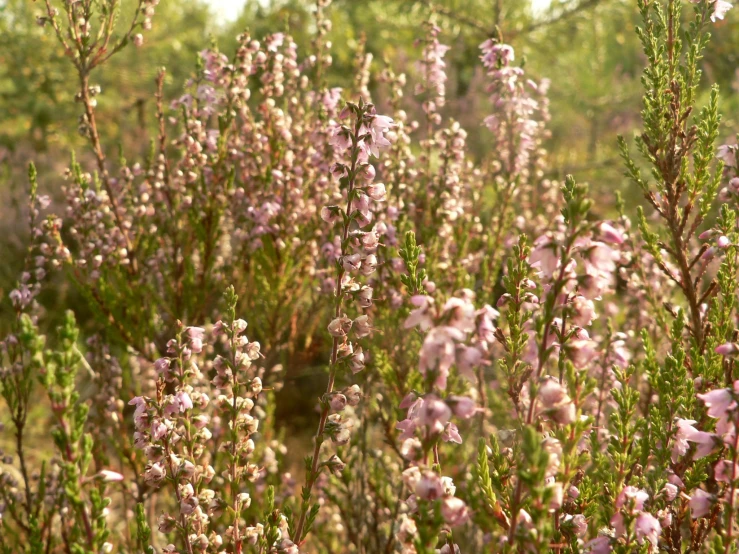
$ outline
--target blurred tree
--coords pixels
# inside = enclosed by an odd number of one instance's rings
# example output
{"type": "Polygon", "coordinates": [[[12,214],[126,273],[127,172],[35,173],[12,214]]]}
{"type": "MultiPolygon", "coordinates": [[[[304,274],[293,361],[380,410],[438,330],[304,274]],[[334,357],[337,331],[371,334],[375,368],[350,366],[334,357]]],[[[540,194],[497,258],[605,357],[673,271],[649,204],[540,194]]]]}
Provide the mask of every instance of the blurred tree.
{"type": "MultiPolygon", "coordinates": [[[[36,153],[44,152],[53,147],[74,148],[83,144],[76,132],[80,107],[73,102],[77,86],[69,60],[65,59],[53,34],[41,28],[42,4],[24,0],[7,0],[0,11],[0,146],[12,151],[28,146],[36,153]]],[[[145,127],[153,106],[154,79],[158,66],[168,67],[168,83],[179,89],[193,71],[196,53],[206,45],[208,33],[220,30],[212,23],[214,18],[205,2],[198,0],[182,0],[177,2],[163,2],[158,9],[156,23],[142,49],[128,48],[112,64],[93,74],[93,80],[102,87],[103,93],[99,98],[99,118],[102,124],[101,135],[108,144],[131,138],[138,139],[134,130],[138,127],[145,127]]],[[[123,3],[123,10],[133,10],[133,3],[123,3]]]]}

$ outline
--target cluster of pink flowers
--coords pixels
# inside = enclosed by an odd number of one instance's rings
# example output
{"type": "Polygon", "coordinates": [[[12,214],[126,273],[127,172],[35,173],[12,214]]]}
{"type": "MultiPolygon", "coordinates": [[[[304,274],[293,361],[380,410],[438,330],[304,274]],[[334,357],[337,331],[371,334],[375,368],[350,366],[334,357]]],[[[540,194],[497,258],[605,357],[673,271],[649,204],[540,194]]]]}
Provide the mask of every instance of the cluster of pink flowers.
{"type": "Polygon", "coordinates": [[[485,119],[485,124],[495,137],[495,145],[500,149],[499,158],[503,170],[509,178],[517,176],[527,170],[533,149],[537,149],[548,115],[545,98],[549,85],[547,79],[539,83],[525,79],[524,70],[513,65],[515,57],[513,48],[509,45],[496,42],[489,39],[480,45],[482,62],[488,73],[490,80],[488,88],[494,112],[485,119]],[[512,144],[510,137],[515,137],[512,144]]]}
{"type": "MultiPolygon", "coordinates": [[[[220,549],[231,543],[236,551],[241,551],[243,544],[256,544],[263,534],[263,524],[247,525],[241,520],[252,501],[245,482],[254,483],[264,478],[264,468],[253,459],[256,447],[252,436],[258,432],[259,422],[255,407],[262,389],[262,380],[252,368],[252,363],[260,357],[259,342],[250,342],[244,334],[247,324],[242,318],[217,322],[212,331],[217,345],[222,342],[224,353],[205,366],[213,370],[212,389],[196,360],[208,348],[205,329],[198,327],[182,327],[176,338],[168,342],[168,356],[158,359],[154,365],[159,376],[156,389],[156,397],[137,396],[128,403],[136,408],[133,416],[135,428],[134,444],[145,453],[147,462],[143,475],[145,484],[154,488],[171,485],[178,504],[177,511],[172,514],[165,512],[158,517],[158,530],[166,535],[176,532],[188,550],[207,550],[211,544],[220,549]],[[209,488],[214,479],[219,480],[214,467],[213,442],[229,457],[223,476],[229,484],[226,490],[209,488]],[[214,532],[214,526],[227,506],[230,510],[230,525],[225,534],[214,532]]],[[[165,551],[173,553],[179,550],[171,544],[165,551]]]]}
{"type": "Polygon", "coordinates": [[[424,38],[424,46],[421,59],[417,63],[417,68],[422,77],[421,82],[416,86],[416,95],[424,95],[423,109],[432,123],[437,125],[441,123],[441,116],[437,111],[444,106],[447,80],[444,57],[449,50],[449,46],[441,44],[437,38],[441,30],[437,25],[429,22],[427,26],[427,32],[424,38]]]}
{"type": "MultiPolygon", "coordinates": [[[[735,488],[739,479],[739,466],[737,466],[737,410],[738,406],[736,396],[739,389],[739,381],[735,381],[733,388],[717,389],[697,395],[706,407],[708,416],[717,420],[714,433],[701,431],[695,428],[696,421],[678,420],[679,431],[674,452],[683,456],[686,452],[685,441],[697,445],[693,458],[698,459],[708,456],[723,445],[725,449],[725,454],[729,459],[718,459],[713,468],[715,481],[722,485],[717,493],[711,493],[701,488],[692,492],[690,498],[690,510],[693,518],[706,517],[718,501],[734,503],[735,488]]],[[[727,348],[717,347],[718,353],[725,352],[727,348]]]]}

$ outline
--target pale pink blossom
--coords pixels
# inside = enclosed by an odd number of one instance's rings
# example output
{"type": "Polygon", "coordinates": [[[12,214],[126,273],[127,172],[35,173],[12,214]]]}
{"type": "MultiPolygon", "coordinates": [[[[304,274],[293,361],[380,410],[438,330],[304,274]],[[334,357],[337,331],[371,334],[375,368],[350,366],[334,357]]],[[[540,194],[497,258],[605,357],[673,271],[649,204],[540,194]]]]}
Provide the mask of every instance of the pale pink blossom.
{"type": "Polygon", "coordinates": [[[607,554],[612,552],[613,548],[611,544],[611,540],[608,536],[601,535],[590,541],[585,544],[585,552],[592,554],[607,554]]]}
{"type": "Polygon", "coordinates": [[[604,242],[618,245],[623,244],[625,239],[623,232],[617,229],[608,223],[606,222],[602,222],[599,227],[600,235],[604,242]]]}
{"type": "Polygon", "coordinates": [[[720,482],[729,483],[739,478],[739,464],[733,462],[729,460],[720,460],[714,468],[715,479],[720,482]]]}
{"type": "Polygon", "coordinates": [[[708,514],[714,502],[714,496],[707,492],[701,489],[696,489],[692,494],[690,498],[689,505],[693,519],[697,519],[703,517],[708,514]]]}
{"type": "MultiPolygon", "coordinates": [[[[724,162],[724,166],[733,168],[737,167],[737,151],[739,151],[739,145],[736,144],[732,145],[727,144],[718,147],[717,157],[724,162]]],[[[723,2],[724,5],[729,3],[723,2]]],[[[718,1],[721,3],[721,0],[718,1]]]]}
{"type": "Polygon", "coordinates": [[[728,342],[730,343],[725,343],[720,345],[715,348],[715,353],[725,356],[729,356],[737,354],[739,351],[739,346],[735,343],[728,342]]]}
{"type": "Polygon", "coordinates": [[[703,401],[707,409],[707,412],[710,417],[719,418],[726,414],[727,411],[732,410],[737,406],[730,390],[728,389],[716,389],[703,394],[697,394],[697,397],[703,401]]]}
{"type": "Polygon", "coordinates": [[[117,472],[103,469],[97,474],[100,479],[105,482],[119,482],[124,480],[124,476],[117,472]]]}
{"type": "Polygon", "coordinates": [[[657,518],[646,512],[642,512],[636,517],[635,528],[637,540],[640,544],[646,541],[650,542],[655,548],[658,543],[661,532],[661,526],[657,518]]]}
{"type": "Polygon", "coordinates": [[[697,430],[694,426],[696,422],[692,420],[676,419],[677,431],[672,453],[672,458],[675,463],[678,458],[686,453],[691,442],[697,445],[695,458],[698,459],[709,455],[716,445],[715,435],[697,430]]]}
{"type": "Polygon", "coordinates": [[[440,477],[435,473],[431,471],[425,471],[418,480],[415,486],[415,494],[420,498],[424,500],[435,500],[443,496],[444,492],[440,477]]]}
{"type": "Polygon", "coordinates": [[[469,512],[465,502],[458,498],[450,496],[445,498],[442,502],[441,509],[442,516],[448,525],[455,527],[464,523],[469,519],[469,512]]]}

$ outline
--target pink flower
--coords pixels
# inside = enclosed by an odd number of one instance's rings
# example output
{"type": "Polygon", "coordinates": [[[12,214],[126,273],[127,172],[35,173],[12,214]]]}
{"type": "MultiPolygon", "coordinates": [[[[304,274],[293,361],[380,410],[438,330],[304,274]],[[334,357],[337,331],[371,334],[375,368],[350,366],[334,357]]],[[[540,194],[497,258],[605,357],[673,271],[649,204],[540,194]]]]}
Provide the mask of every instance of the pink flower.
{"type": "Polygon", "coordinates": [[[152,439],[157,440],[162,439],[167,433],[167,427],[161,420],[157,419],[152,422],[151,427],[151,431],[152,439]]]}
{"type": "Polygon", "coordinates": [[[446,302],[442,310],[443,314],[452,314],[448,324],[462,332],[467,333],[471,332],[475,330],[475,310],[469,298],[452,297],[446,302]]]}
{"type": "Polygon", "coordinates": [[[459,432],[458,428],[455,424],[450,422],[446,426],[442,435],[442,439],[446,442],[452,442],[458,444],[462,444],[463,440],[459,432]]]}
{"type": "Polygon", "coordinates": [[[411,303],[418,308],[412,311],[404,323],[404,327],[406,329],[417,326],[424,331],[428,331],[433,325],[433,320],[430,311],[434,301],[432,297],[423,295],[416,295],[411,298],[411,303]]]}
{"type": "Polygon", "coordinates": [[[170,368],[171,362],[170,358],[158,358],[154,363],[154,367],[158,374],[164,374],[165,376],[170,368]]]}
{"type": "Polygon", "coordinates": [[[450,404],[455,416],[465,419],[471,418],[477,411],[477,407],[475,401],[468,397],[452,395],[447,400],[449,404],[450,404]]]}
{"type": "Polygon", "coordinates": [[[591,554],[607,554],[612,551],[611,540],[608,536],[599,536],[585,544],[585,551],[591,554]]]}
{"type": "Polygon", "coordinates": [[[725,15],[733,6],[732,4],[724,0],[716,0],[713,13],[711,16],[711,21],[714,22],[718,19],[723,20],[725,15]]]}
{"type": "Polygon", "coordinates": [[[194,340],[196,339],[203,340],[205,333],[204,328],[190,326],[185,329],[185,334],[189,339],[194,340]]]}
{"type": "Polygon", "coordinates": [[[176,395],[179,412],[183,412],[193,408],[193,403],[191,398],[187,392],[183,391],[178,391],[176,395]]]}
{"type": "Polygon", "coordinates": [[[362,348],[359,347],[348,357],[347,362],[351,371],[355,374],[364,369],[365,365],[365,356],[362,348]]]}
{"type": "Polygon", "coordinates": [[[420,498],[426,500],[435,500],[442,497],[444,492],[440,477],[435,473],[431,471],[427,471],[422,474],[415,487],[415,494],[420,498]]]}
{"type": "Polygon", "coordinates": [[[430,371],[435,371],[437,374],[436,385],[442,389],[446,387],[446,382],[449,370],[456,360],[456,341],[460,341],[464,339],[464,334],[454,327],[446,326],[433,328],[427,335],[422,346],[419,358],[419,370],[424,376],[430,371]]]}
{"type": "Polygon", "coordinates": [[[609,243],[618,245],[623,244],[625,239],[623,233],[615,228],[607,222],[602,222],[599,228],[600,234],[603,241],[609,243]]]}
{"type": "Polygon", "coordinates": [[[408,418],[404,420],[397,423],[396,428],[397,430],[402,431],[398,438],[402,441],[413,438],[417,427],[416,420],[408,418]]]}
{"type": "Polygon", "coordinates": [[[375,157],[379,157],[379,152],[389,147],[391,144],[384,135],[385,131],[393,126],[393,119],[387,116],[377,115],[372,118],[370,126],[370,134],[360,146],[366,146],[375,157]]]}
{"type": "Polygon", "coordinates": [[[641,544],[646,540],[656,547],[658,542],[661,531],[661,526],[658,520],[652,515],[646,512],[642,512],[637,516],[635,525],[637,541],[641,544]]]}
{"type": "Polygon", "coordinates": [[[442,432],[446,424],[449,420],[451,416],[451,409],[443,401],[432,395],[428,395],[423,399],[423,403],[419,412],[419,423],[428,428],[430,433],[435,434],[442,432]]]}
{"type": "Polygon", "coordinates": [[[730,483],[738,478],[739,478],[739,464],[726,460],[720,460],[714,468],[715,479],[720,482],[730,483]]]}
{"type": "Polygon", "coordinates": [[[716,389],[703,394],[697,394],[697,397],[703,401],[708,410],[707,412],[710,417],[719,418],[723,416],[727,411],[732,410],[737,406],[729,389],[716,389]]]}
{"type": "Polygon", "coordinates": [[[581,295],[576,295],[571,301],[571,305],[573,312],[571,320],[575,325],[584,326],[590,326],[592,322],[597,316],[593,301],[581,295]]]}
{"type": "Polygon", "coordinates": [[[466,522],[469,517],[469,512],[465,503],[461,499],[451,496],[444,499],[441,506],[441,513],[446,523],[453,527],[460,525],[466,522]]]}
{"type": "Polygon", "coordinates": [[[566,344],[567,348],[566,350],[570,357],[574,365],[578,369],[585,369],[598,355],[596,342],[589,339],[579,339],[571,340],[566,344]]]}
{"type": "Polygon", "coordinates": [[[689,503],[691,514],[693,519],[697,519],[705,516],[710,510],[714,500],[714,496],[701,489],[696,489],[691,496],[689,503]]]}
{"type": "Polygon", "coordinates": [[[545,409],[551,408],[565,401],[569,401],[569,397],[563,386],[553,377],[545,377],[538,391],[538,397],[545,409]]]}
{"type": "Polygon", "coordinates": [[[343,214],[341,209],[337,206],[324,206],[321,210],[320,214],[323,221],[330,224],[343,220],[343,214]]]}
{"type": "Polygon", "coordinates": [[[363,308],[369,308],[372,304],[373,291],[372,287],[364,285],[359,291],[356,295],[356,299],[358,304],[363,308]]]}
{"type": "MultiPolygon", "coordinates": [[[[737,150],[739,150],[739,145],[727,145],[718,146],[717,158],[723,161],[726,167],[737,167],[737,150]]],[[[727,4],[725,1],[723,4],[727,4]]],[[[719,1],[717,4],[722,2],[719,1]]]]}
{"type": "Polygon", "coordinates": [[[715,348],[714,352],[723,356],[728,356],[733,355],[739,352],[739,347],[734,343],[725,343],[720,345],[715,348]]]}
{"type": "Polygon", "coordinates": [[[417,394],[413,392],[409,392],[404,398],[401,402],[399,406],[400,409],[407,409],[414,405],[417,402],[418,398],[417,394]]]}
{"type": "Polygon", "coordinates": [[[672,455],[673,462],[676,462],[678,458],[686,453],[689,446],[687,442],[692,442],[696,444],[697,448],[695,456],[696,460],[709,455],[715,446],[715,435],[697,430],[693,425],[697,422],[693,420],[677,419],[676,421],[678,430],[677,431],[674,445],[672,455]]]}
{"type": "Polygon", "coordinates": [[[382,183],[376,183],[369,185],[364,189],[366,193],[372,200],[377,201],[384,201],[386,197],[386,186],[382,183]]]}
{"type": "Polygon", "coordinates": [[[124,480],[124,476],[117,472],[109,470],[101,470],[97,475],[105,482],[119,482],[124,480]]]}
{"type": "Polygon", "coordinates": [[[615,267],[614,259],[615,255],[613,250],[603,242],[593,241],[587,250],[585,262],[586,268],[589,273],[610,273],[614,271],[615,267]]]}
{"type": "Polygon", "coordinates": [[[363,395],[361,389],[358,385],[355,384],[350,386],[343,389],[342,393],[346,398],[348,405],[355,407],[355,406],[359,405],[363,395]]]}
{"type": "Polygon", "coordinates": [[[514,50],[510,45],[504,44],[496,44],[491,38],[479,45],[479,47],[483,54],[481,58],[484,66],[489,69],[497,69],[498,64],[505,66],[509,65],[514,59],[514,50]]]}
{"type": "Polygon", "coordinates": [[[337,124],[331,128],[329,132],[330,135],[329,140],[329,144],[335,148],[339,154],[340,154],[347,150],[352,144],[351,131],[345,126],[337,124]]]}
{"type": "Polygon", "coordinates": [[[616,508],[619,509],[625,506],[631,510],[636,511],[642,511],[644,507],[644,503],[649,499],[649,494],[645,491],[633,486],[625,486],[617,498],[616,504],[616,508]]]}
{"type": "Polygon", "coordinates": [[[572,527],[570,528],[574,531],[575,535],[581,538],[584,537],[587,532],[587,521],[584,515],[580,514],[573,515],[567,514],[562,518],[563,525],[572,527]]]}
{"type": "Polygon", "coordinates": [[[146,482],[151,484],[155,484],[161,481],[165,477],[166,473],[164,466],[160,463],[155,463],[148,466],[144,474],[144,478],[146,482]]]}
{"type": "Polygon", "coordinates": [[[364,164],[358,169],[357,176],[367,182],[372,182],[376,175],[376,171],[374,167],[370,164],[364,164]]]}
{"type": "MultiPolygon", "coordinates": [[[[716,426],[716,434],[720,436],[723,440],[725,444],[732,444],[735,436],[736,430],[733,422],[729,419],[728,414],[718,419],[716,426]]],[[[735,383],[735,389],[736,387],[736,381],[735,383]]]]}
{"type": "Polygon", "coordinates": [[[347,398],[342,394],[338,393],[331,396],[330,402],[329,402],[331,410],[334,412],[339,412],[343,411],[346,406],[347,402],[347,398]]]}
{"type": "Polygon", "coordinates": [[[371,132],[376,135],[382,134],[387,130],[394,126],[393,119],[387,116],[380,115],[376,115],[372,118],[371,125],[371,132]]]}
{"type": "Polygon", "coordinates": [[[536,247],[531,253],[528,261],[532,268],[537,269],[542,277],[551,278],[554,272],[558,267],[560,261],[556,253],[556,247],[548,237],[542,237],[535,242],[536,247]]]}
{"type": "Polygon", "coordinates": [[[357,272],[361,266],[361,255],[357,253],[353,254],[347,255],[341,258],[342,267],[348,272],[353,273],[357,272]]]}
{"type": "Polygon", "coordinates": [[[671,483],[667,483],[663,488],[662,493],[663,491],[664,496],[668,502],[672,501],[676,498],[679,491],[678,487],[671,483]]]}
{"type": "Polygon", "coordinates": [[[350,330],[352,326],[352,320],[345,316],[333,319],[328,326],[328,330],[330,334],[334,337],[342,337],[347,335],[350,330]]]}
{"type": "Polygon", "coordinates": [[[354,333],[357,338],[361,338],[367,336],[371,334],[372,330],[371,324],[367,315],[363,315],[358,317],[354,320],[353,325],[354,333]]]}
{"type": "Polygon", "coordinates": [[[473,368],[477,367],[482,363],[483,353],[477,348],[461,344],[457,345],[456,354],[456,364],[461,374],[471,380],[475,378],[473,368]]]}

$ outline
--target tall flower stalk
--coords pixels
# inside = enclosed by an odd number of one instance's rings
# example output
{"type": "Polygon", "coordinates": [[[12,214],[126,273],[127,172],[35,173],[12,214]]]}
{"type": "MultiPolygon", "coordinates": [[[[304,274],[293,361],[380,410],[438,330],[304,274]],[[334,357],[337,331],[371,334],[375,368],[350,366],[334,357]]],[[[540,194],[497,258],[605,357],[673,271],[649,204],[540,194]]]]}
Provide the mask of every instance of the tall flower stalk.
{"type": "Polygon", "coordinates": [[[353,299],[361,310],[368,309],[372,304],[372,286],[359,284],[354,278],[354,274],[371,275],[376,269],[377,259],[374,253],[379,245],[378,234],[374,228],[369,231],[360,230],[371,223],[373,214],[371,203],[385,200],[385,185],[373,182],[376,169],[369,163],[370,155],[378,157],[380,151],[391,145],[384,134],[392,125],[392,118],[377,114],[373,105],[360,100],[359,104],[349,103],[341,115],[351,118],[351,126],[336,124],[332,131],[331,144],[343,159],[332,167],[332,174],[339,179],[344,193],[345,207],[330,205],[323,208],[320,216],[329,224],[339,223],[339,251],[337,255],[333,318],[328,327],[332,340],[327,388],[321,399],[321,410],[318,427],[314,439],[314,452],[306,461],[306,481],[303,487],[300,514],[293,535],[293,541],[300,544],[309,529],[309,509],[314,518],[318,507],[310,508],[313,488],[322,470],[330,462],[321,462],[321,448],[327,434],[338,444],[349,442],[348,429],[342,422],[340,414],[329,415],[332,410],[340,412],[343,407],[334,390],[337,374],[340,369],[347,368],[356,373],[364,368],[365,356],[361,346],[356,346],[348,339],[351,328],[357,339],[367,336],[370,332],[367,316],[362,315],[353,320],[344,314],[346,300],[353,299]]]}

